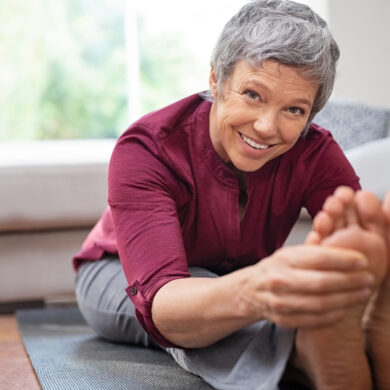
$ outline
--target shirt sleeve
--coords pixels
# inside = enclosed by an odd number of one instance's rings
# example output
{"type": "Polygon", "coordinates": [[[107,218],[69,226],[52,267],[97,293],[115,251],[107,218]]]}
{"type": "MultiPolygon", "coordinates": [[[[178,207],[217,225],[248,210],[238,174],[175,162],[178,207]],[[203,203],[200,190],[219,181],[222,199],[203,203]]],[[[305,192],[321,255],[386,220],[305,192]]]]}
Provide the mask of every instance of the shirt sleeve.
{"type": "Polygon", "coordinates": [[[126,290],[135,307],[137,318],[145,330],[156,342],[165,347],[175,346],[163,337],[153,323],[151,312],[153,298],[157,291],[165,284],[173,279],[189,277],[188,267],[175,198],[181,190],[179,181],[173,172],[161,160],[158,155],[157,146],[149,140],[143,141],[133,135],[120,138],[115,148],[110,162],[109,173],[109,199],[120,259],[129,285],[126,290]]]}
{"type": "Polygon", "coordinates": [[[321,208],[327,197],[333,194],[336,188],[340,186],[346,186],[351,187],[355,191],[361,189],[359,178],[340,147],[328,131],[327,136],[317,147],[313,147],[306,159],[305,164],[304,176],[309,180],[304,195],[304,204],[312,218],[321,210],[321,208]]]}

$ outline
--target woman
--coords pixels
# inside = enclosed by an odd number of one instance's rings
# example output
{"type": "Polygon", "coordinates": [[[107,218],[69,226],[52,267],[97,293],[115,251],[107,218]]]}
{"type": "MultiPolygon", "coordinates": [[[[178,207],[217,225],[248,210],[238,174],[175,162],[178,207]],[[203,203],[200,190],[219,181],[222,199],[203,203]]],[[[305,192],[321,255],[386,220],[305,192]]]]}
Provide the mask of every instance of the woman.
{"type": "Polygon", "coordinates": [[[335,340],[334,324],[344,324],[346,317],[355,321],[372,292],[384,275],[384,218],[375,200],[362,196],[376,218],[375,229],[353,222],[365,214],[360,204],[346,187],[333,196],[316,221],[316,229],[307,240],[310,245],[280,249],[304,206],[314,218],[337,187],[346,186],[356,190],[360,188],[357,176],[329,133],[310,122],[325,104],[332,90],[339,51],[324,21],[306,6],[289,1],[257,0],[246,5],[226,25],[213,53],[210,76],[210,92],[191,96],[144,117],[135,123],[119,138],[111,159],[109,174],[109,207],[88,237],[74,263],[77,270],[76,292],[80,308],[87,321],[99,335],[111,340],[164,347],[183,368],[200,376],[217,389],[276,389],[287,368],[293,367],[303,372],[317,388],[366,388],[372,377],[360,342],[351,341],[352,359],[344,364],[341,375],[348,380],[339,384],[324,363],[326,356],[337,359],[336,352],[319,345],[335,340]],[[374,241],[378,253],[372,254],[360,241],[374,241]],[[358,242],[350,237],[353,224],[358,242]],[[371,256],[379,259],[373,266],[371,256]]]}

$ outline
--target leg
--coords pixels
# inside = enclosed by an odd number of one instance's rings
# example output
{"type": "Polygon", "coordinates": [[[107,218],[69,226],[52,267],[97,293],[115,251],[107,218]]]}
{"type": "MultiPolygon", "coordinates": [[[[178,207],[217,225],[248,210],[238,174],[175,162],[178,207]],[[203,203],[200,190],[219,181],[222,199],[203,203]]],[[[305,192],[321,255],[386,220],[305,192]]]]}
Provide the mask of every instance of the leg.
{"type": "MultiPolygon", "coordinates": [[[[298,330],[296,341],[296,364],[304,369],[315,386],[319,390],[354,389],[371,390],[371,374],[365,351],[365,340],[361,325],[366,304],[351,307],[342,321],[332,326],[314,329],[303,328],[298,330]]],[[[380,234],[370,229],[368,220],[360,220],[360,216],[355,207],[353,191],[342,187],[325,203],[323,212],[313,221],[314,231],[308,237],[307,244],[329,245],[354,249],[364,253],[370,262],[371,271],[375,275],[378,285],[382,280],[385,272],[386,264],[385,258],[386,252],[384,241],[380,234]]],[[[377,204],[370,198],[367,205],[369,209],[376,208],[377,204]]]]}
{"type": "Polygon", "coordinates": [[[215,388],[221,390],[278,390],[280,381],[285,370],[294,342],[295,331],[291,329],[283,329],[268,321],[263,320],[245,328],[208,347],[199,349],[179,349],[171,348],[166,350],[171,354],[178,364],[188,371],[201,377],[215,388]]]}
{"type": "MultiPolygon", "coordinates": [[[[149,347],[160,347],[147,334],[139,323],[135,313],[135,309],[125,290],[128,285],[118,256],[114,255],[108,255],[100,260],[86,263],[81,266],[76,275],[76,295],[79,308],[86,321],[99,336],[113,342],[128,343],[149,347]]],[[[191,267],[189,270],[193,277],[216,277],[217,275],[205,269],[198,267],[191,267]]]]}
{"type": "Polygon", "coordinates": [[[380,390],[390,389],[390,373],[389,369],[390,365],[390,191],[386,197],[383,206],[383,217],[386,223],[382,224],[381,218],[371,213],[365,209],[365,198],[359,199],[358,207],[361,214],[370,214],[366,217],[372,221],[372,228],[377,230],[383,234],[386,240],[388,252],[387,253],[388,268],[386,277],[378,292],[370,303],[365,324],[369,352],[377,388],[380,390]]]}
{"type": "Polygon", "coordinates": [[[79,308],[86,321],[97,334],[101,337],[114,342],[128,343],[140,345],[148,347],[156,347],[158,346],[147,334],[139,323],[135,315],[134,307],[125,290],[127,283],[118,257],[109,255],[99,261],[86,263],[81,266],[76,275],[76,295],[79,308]]]}
{"type": "MultiPolygon", "coordinates": [[[[280,329],[268,321],[262,321],[242,330],[207,348],[186,350],[174,348],[170,348],[166,350],[182,368],[201,377],[217,389],[226,390],[256,389],[261,390],[277,390],[293,345],[295,332],[291,330],[280,329]]],[[[127,284],[118,258],[114,256],[109,256],[101,260],[84,264],[79,270],[76,279],[76,293],[79,306],[82,313],[87,322],[99,336],[114,342],[129,343],[147,346],[157,346],[148,336],[136,319],[133,306],[125,291],[127,284]]],[[[216,277],[217,275],[205,269],[192,267],[190,271],[193,277],[216,277]]]]}

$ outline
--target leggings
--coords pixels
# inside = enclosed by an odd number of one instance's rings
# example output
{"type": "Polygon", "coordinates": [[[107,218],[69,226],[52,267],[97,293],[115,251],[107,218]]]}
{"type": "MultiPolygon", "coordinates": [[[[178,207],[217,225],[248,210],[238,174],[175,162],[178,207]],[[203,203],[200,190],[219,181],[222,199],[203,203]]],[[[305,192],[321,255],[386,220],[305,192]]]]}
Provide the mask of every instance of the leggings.
{"type": "MultiPolygon", "coordinates": [[[[181,367],[195,375],[199,376],[216,389],[225,390],[278,390],[280,381],[283,375],[294,344],[295,331],[290,329],[283,329],[265,319],[236,332],[208,347],[195,349],[164,348],[181,367]]],[[[125,290],[128,285],[118,257],[114,255],[108,255],[97,261],[84,263],[79,269],[76,275],[76,296],[80,310],[86,321],[99,336],[110,341],[133,344],[150,348],[161,348],[147,334],[137,320],[134,307],[125,290]]],[[[205,268],[193,267],[189,269],[192,277],[219,277],[205,268]]]]}

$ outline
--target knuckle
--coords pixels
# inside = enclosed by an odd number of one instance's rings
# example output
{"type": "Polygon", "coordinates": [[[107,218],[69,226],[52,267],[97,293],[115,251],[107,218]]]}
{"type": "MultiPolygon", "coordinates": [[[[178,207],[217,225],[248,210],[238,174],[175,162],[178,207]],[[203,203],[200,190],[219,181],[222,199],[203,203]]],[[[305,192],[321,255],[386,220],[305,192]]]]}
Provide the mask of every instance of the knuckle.
{"type": "Polygon", "coordinates": [[[322,299],[317,302],[316,303],[315,308],[317,312],[324,312],[329,310],[330,306],[330,302],[324,299],[322,299]]]}
{"type": "Polygon", "coordinates": [[[279,264],[289,264],[296,259],[296,255],[295,257],[291,250],[291,249],[292,248],[287,246],[276,250],[274,253],[275,260],[276,258],[278,263],[279,264]]]}
{"type": "Polygon", "coordinates": [[[312,283],[313,288],[320,290],[324,289],[327,285],[327,279],[324,275],[320,274],[318,275],[317,275],[313,278],[312,283]]]}
{"type": "Polygon", "coordinates": [[[325,317],[324,315],[324,324],[329,325],[331,325],[335,323],[340,320],[343,316],[341,312],[330,312],[332,313],[328,313],[325,317]]]}
{"type": "Polygon", "coordinates": [[[285,301],[285,300],[277,296],[275,296],[271,299],[270,303],[270,307],[271,307],[273,312],[277,314],[278,313],[288,313],[291,311],[288,304],[285,301]]]}
{"type": "Polygon", "coordinates": [[[278,325],[283,327],[287,327],[289,326],[289,322],[287,318],[286,317],[281,315],[277,313],[274,313],[270,319],[271,319],[271,321],[278,325]]]}
{"type": "Polygon", "coordinates": [[[278,275],[274,275],[268,279],[267,284],[268,290],[272,292],[278,292],[282,291],[285,285],[285,281],[278,275]]]}

